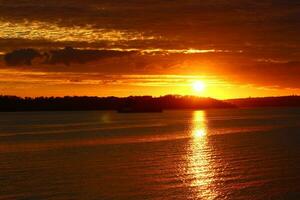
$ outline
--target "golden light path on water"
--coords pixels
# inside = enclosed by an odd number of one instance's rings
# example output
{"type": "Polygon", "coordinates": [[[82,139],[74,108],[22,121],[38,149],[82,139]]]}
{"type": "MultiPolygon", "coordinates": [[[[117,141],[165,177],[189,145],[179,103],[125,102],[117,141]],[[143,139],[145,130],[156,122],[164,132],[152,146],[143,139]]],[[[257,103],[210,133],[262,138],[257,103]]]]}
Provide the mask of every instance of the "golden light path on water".
{"type": "Polygon", "coordinates": [[[208,199],[206,200],[214,199],[218,196],[217,191],[214,190],[214,183],[213,183],[215,175],[214,172],[213,163],[211,157],[211,148],[208,142],[208,133],[206,115],[205,111],[195,111],[193,114],[193,120],[191,126],[191,131],[192,137],[188,152],[189,152],[187,160],[188,162],[188,173],[191,177],[191,182],[190,186],[197,199],[208,199]]]}

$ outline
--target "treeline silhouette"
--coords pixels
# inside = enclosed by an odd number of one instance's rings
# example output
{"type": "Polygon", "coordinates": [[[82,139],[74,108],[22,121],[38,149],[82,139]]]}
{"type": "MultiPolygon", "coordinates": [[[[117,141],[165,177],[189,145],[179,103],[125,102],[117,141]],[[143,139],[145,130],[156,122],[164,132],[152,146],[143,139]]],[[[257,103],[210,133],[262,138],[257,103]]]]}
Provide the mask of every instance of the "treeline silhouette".
{"type": "Polygon", "coordinates": [[[235,99],[226,100],[225,102],[230,103],[239,107],[300,107],[300,96],[292,95],[294,96],[290,96],[270,97],[263,97],[253,98],[235,99]]]}
{"type": "Polygon", "coordinates": [[[27,97],[23,98],[15,96],[0,96],[0,111],[68,111],[91,110],[117,110],[121,108],[129,105],[133,105],[139,108],[146,108],[154,105],[164,110],[167,109],[199,109],[222,108],[234,108],[235,106],[230,103],[218,100],[211,98],[206,98],[191,96],[166,95],[166,96],[157,97],[145,96],[133,96],[121,98],[117,97],[99,97],[77,96],[53,97],[39,97],[33,98],[27,97]]]}

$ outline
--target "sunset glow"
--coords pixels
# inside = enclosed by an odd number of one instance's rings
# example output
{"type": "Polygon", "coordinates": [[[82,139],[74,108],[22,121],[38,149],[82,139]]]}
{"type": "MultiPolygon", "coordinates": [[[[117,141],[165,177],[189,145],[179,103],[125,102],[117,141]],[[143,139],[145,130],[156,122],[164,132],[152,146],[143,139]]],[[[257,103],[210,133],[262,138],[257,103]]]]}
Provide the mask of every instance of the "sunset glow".
{"type": "MultiPolygon", "coordinates": [[[[0,14],[0,93],[4,95],[34,96],[63,96],[68,95],[111,96],[147,95],[158,96],[170,94],[206,96],[219,99],[248,97],[294,95],[300,94],[299,79],[300,70],[299,63],[298,25],[292,20],[286,20],[280,24],[273,11],[283,7],[274,3],[266,13],[262,3],[253,5],[259,12],[251,16],[251,10],[241,10],[239,14],[242,18],[230,18],[236,15],[236,2],[220,2],[216,5],[205,2],[190,1],[181,3],[161,2],[156,5],[147,4],[142,6],[134,0],[125,7],[113,2],[99,2],[93,1],[83,4],[78,1],[72,3],[72,9],[67,6],[68,2],[52,2],[35,3],[28,0],[27,4],[0,3],[3,8],[0,14]],[[184,13],[182,22],[175,20],[174,10],[184,13]],[[74,14],[72,10],[80,11],[84,17],[74,14]],[[258,14],[264,18],[263,22],[256,18],[258,14]],[[30,8],[31,15],[27,15],[26,8],[30,8]],[[229,10],[223,12],[224,4],[229,10]],[[215,35],[221,31],[222,35],[215,35]]],[[[281,18],[286,19],[295,11],[288,8],[281,18]]]]}

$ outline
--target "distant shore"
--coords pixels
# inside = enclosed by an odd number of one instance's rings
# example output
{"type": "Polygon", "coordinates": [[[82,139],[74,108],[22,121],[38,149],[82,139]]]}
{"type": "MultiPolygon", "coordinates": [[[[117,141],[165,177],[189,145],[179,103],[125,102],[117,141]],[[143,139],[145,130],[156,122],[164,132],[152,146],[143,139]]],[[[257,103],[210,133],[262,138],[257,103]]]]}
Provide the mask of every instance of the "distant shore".
{"type": "Polygon", "coordinates": [[[234,105],[238,107],[244,108],[263,107],[300,107],[300,96],[279,96],[277,97],[251,97],[247,98],[231,99],[223,101],[234,105]]]}
{"type": "Polygon", "coordinates": [[[153,110],[163,110],[186,109],[205,109],[238,108],[251,107],[249,108],[260,107],[300,107],[300,96],[263,97],[255,98],[246,98],[223,100],[219,100],[211,98],[191,96],[169,95],[159,97],[145,96],[114,97],[100,97],[78,96],[52,97],[39,97],[33,98],[27,97],[23,98],[15,96],[8,96],[4,95],[0,97],[0,112],[27,111],[69,111],[92,110],[116,110],[133,109],[150,111],[153,110]]]}

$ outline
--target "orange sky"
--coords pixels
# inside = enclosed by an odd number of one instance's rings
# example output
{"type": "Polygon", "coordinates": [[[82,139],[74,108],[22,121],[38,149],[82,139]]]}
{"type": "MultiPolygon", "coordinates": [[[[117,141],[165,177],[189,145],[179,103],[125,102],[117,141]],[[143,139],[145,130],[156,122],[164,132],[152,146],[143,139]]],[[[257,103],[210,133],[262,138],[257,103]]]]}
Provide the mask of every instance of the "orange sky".
{"type": "Polygon", "coordinates": [[[244,97],[292,95],[300,94],[300,60],[299,19],[300,8],[296,1],[273,1],[265,0],[258,2],[246,0],[242,2],[233,0],[181,1],[167,1],[159,0],[142,2],[137,0],[122,2],[88,0],[83,4],[79,1],[58,1],[44,2],[12,0],[8,2],[0,2],[0,94],[5,95],[32,96],[56,96],[75,95],[110,96],[147,95],[158,96],[168,94],[196,95],[213,97],[222,99],[244,97]],[[206,86],[201,92],[192,88],[194,81],[200,81],[206,86]]]}
{"type": "Polygon", "coordinates": [[[299,94],[300,90],[291,88],[270,87],[265,87],[248,84],[241,84],[237,82],[232,82],[224,80],[218,77],[209,76],[185,75],[111,75],[104,78],[98,78],[88,77],[91,75],[86,73],[83,81],[75,82],[77,76],[82,77],[81,73],[77,74],[73,74],[46,72],[28,72],[12,70],[0,71],[2,80],[6,82],[1,87],[1,94],[24,96],[38,96],[42,95],[47,96],[83,95],[94,96],[117,96],[140,95],[150,95],[157,96],[169,94],[194,95],[224,99],[240,97],[259,96],[273,96],[299,94]],[[200,91],[195,89],[194,84],[199,80],[205,87],[200,91]],[[74,76],[74,81],[71,80],[74,76]]]}

